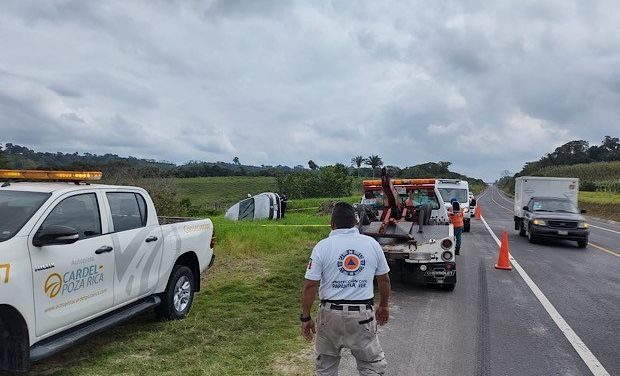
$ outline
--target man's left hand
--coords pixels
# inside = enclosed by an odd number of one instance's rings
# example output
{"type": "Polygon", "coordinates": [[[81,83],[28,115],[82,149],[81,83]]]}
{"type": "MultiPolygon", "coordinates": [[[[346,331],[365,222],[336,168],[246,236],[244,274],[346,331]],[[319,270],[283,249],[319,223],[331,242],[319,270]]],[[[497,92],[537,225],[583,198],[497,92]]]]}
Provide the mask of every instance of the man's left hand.
{"type": "Polygon", "coordinates": [[[304,323],[303,321],[301,324],[301,334],[306,340],[310,342],[313,338],[313,334],[316,333],[316,329],[314,320],[312,319],[304,323]]]}

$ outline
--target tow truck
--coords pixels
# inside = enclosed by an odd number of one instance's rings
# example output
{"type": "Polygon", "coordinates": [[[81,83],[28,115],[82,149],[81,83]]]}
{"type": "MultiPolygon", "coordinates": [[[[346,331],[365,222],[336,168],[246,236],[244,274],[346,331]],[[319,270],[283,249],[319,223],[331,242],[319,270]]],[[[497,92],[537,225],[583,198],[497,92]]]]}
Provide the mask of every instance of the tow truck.
{"type": "Polygon", "coordinates": [[[90,184],[103,176],[99,172],[14,170],[0,170],[0,371],[27,371],[32,363],[57,353],[146,310],[154,309],[162,319],[181,319],[189,315],[195,292],[200,290],[200,275],[213,264],[214,234],[211,219],[199,219],[157,217],[153,201],[144,189],[136,187],[90,184]]]}
{"type": "Polygon", "coordinates": [[[375,238],[380,244],[389,263],[401,270],[404,281],[439,285],[444,289],[452,291],[456,283],[456,265],[454,251],[454,231],[442,198],[436,186],[435,179],[390,179],[388,169],[382,168],[381,180],[363,180],[364,196],[361,203],[356,206],[359,219],[358,229],[361,233],[375,238]],[[383,196],[383,207],[378,210],[363,204],[365,198],[371,196],[383,196]]]}

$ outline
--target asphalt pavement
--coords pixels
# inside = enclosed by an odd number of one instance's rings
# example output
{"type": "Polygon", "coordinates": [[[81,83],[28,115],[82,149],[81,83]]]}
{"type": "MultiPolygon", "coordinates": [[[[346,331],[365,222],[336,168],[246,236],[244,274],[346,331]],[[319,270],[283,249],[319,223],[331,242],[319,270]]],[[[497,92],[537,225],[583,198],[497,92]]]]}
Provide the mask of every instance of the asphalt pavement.
{"type": "MultiPolygon", "coordinates": [[[[404,285],[398,282],[398,276],[393,276],[390,322],[378,331],[388,362],[388,375],[592,375],[590,367],[595,360],[603,367],[598,374],[620,375],[620,320],[618,314],[620,307],[620,228],[618,224],[592,220],[591,245],[581,250],[574,242],[552,241],[532,245],[513,229],[512,200],[491,186],[479,198],[482,214],[492,231],[499,238],[505,229],[508,233],[511,254],[568,326],[561,329],[524,279],[515,269],[509,271],[494,269],[498,254],[498,245],[480,220],[472,220],[471,232],[463,234],[463,247],[457,259],[457,285],[453,292],[416,285],[404,285]],[[570,333],[575,333],[585,346],[581,354],[576,351],[570,333]],[[593,359],[583,356],[584,352],[592,355],[593,359]]],[[[354,359],[345,353],[341,366],[341,375],[357,375],[354,359]]]]}

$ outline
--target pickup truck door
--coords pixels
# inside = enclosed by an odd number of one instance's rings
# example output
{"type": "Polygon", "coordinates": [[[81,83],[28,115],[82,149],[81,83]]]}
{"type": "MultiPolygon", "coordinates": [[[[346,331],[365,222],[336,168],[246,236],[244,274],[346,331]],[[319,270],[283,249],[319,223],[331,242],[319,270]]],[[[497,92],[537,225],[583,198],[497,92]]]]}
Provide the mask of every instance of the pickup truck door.
{"type": "Polygon", "coordinates": [[[156,212],[149,212],[146,200],[140,192],[126,192],[116,190],[106,192],[105,196],[109,206],[110,220],[113,226],[113,232],[112,237],[114,248],[118,250],[115,254],[115,261],[116,265],[114,282],[115,286],[114,306],[119,305],[144,296],[152,294],[158,282],[159,273],[164,243],[161,229],[156,220],[156,212]]]}
{"type": "Polygon", "coordinates": [[[36,336],[43,336],[68,326],[73,326],[112,307],[113,301],[114,252],[111,234],[104,235],[107,228],[107,216],[102,215],[101,209],[104,202],[101,194],[95,190],[75,192],[59,197],[45,212],[35,226],[28,239],[29,249],[33,270],[33,278],[36,324],[36,336]],[[34,246],[33,241],[37,231],[51,225],[67,226],[76,229],[80,239],[71,244],[34,246]]]}

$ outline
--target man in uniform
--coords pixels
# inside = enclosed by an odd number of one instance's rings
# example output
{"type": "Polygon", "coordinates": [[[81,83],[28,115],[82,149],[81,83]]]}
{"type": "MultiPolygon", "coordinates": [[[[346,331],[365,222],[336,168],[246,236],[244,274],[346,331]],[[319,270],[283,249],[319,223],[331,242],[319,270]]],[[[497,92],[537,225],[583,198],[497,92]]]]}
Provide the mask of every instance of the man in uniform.
{"type": "Polygon", "coordinates": [[[310,341],[316,332],[316,367],[318,375],[338,375],[341,348],[349,348],[356,361],[360,375],[384,375],[387,365],[384,354],[377,337],[377,325],[385,325],[389,318],[388,302],[390,291],[389,267],[381,247],[373,238],[360,234],[356,226],[357,222],[354,209],[351,205],[342,202],[336,204],[333,210],[331,222],[332,231],[328,238],[321,241],[314,247],[307,268],[302,295],[301,331],[303,337],[310,341]],[[320,304],[316,328],[310,314],[314,299],[319,288],[320,304]],[[381,301],[376,309],[373,303],[374,292],[373,281],[376,277],[381,301]]]}

